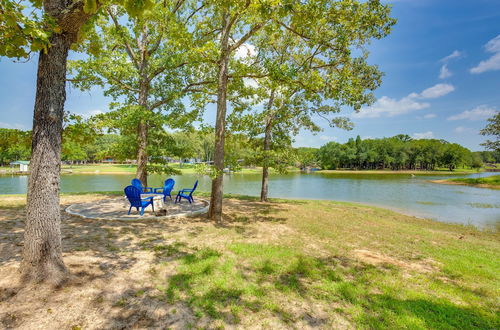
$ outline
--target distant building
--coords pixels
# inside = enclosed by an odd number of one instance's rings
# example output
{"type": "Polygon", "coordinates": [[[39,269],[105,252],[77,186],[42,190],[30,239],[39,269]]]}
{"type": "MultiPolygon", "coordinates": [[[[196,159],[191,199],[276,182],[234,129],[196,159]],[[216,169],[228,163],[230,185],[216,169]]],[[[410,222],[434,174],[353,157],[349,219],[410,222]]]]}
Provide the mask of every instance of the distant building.
{"type": "Polygon", "coordinates": [[[15,161],[10,163],[11,166],[15,166],[18,165],[19,167],[19,172],[28,172],[29,168],[30,161],[15,161]]]}

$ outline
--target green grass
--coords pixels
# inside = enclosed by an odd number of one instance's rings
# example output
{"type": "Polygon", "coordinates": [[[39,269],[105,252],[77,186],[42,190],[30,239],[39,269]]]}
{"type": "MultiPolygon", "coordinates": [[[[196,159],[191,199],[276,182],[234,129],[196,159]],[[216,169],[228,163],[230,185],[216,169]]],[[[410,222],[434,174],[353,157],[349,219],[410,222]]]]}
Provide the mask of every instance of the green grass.
{"type": "Polygon", "coordinates": [[[497,258],[500,252],[498,233],[482,232],[473,228],[416,219],[378,208],[325,201],[274,201],[270,205],[255,209],[253,215],[237,211],[232,217],[235,231],[227,228],[212,229],[206,236],[217,235],[227,241],[224,245],[191,248],[187,244],[177,251],[172,248],[160,247],[170,256],[178,254],[177,273],[160,285],[168,302],[186,302],[200,318],[204,316],[237,325],[246,314],[272,315],[291,327],[303,317],[288,305],[316,305],[324,307],[330,320],[340,318],[358,328],[400,328],[427,329],[476,328],[491,329],[500,327],[498,303],[500,265],[497,258]],[[264,215],[273,225],[261,223],[271,231],[282,222],[292,229],[291,233],[254,242],[246,236],[245,224],[254,223],[264,215]],[[377,256],[387,256],[389,261],[376,264],[353,258],[353,250],[369,250],[377,256]],[[416,265],[428,265],[422,272],[416,265]],[[274,209],[284,203],[280,211],[274,209]]]}
{"type": "MultiPolygon", "coordinates": [[[[469,227],[419,219],[380,208],[333,201],[273,200],[269,203],[256,203],[256,197],[234,196],[226,202],[224,223],[216,224],[200,219],[150,223],[159,231],[154,235],[143,237],[139,245],[142,252],[152,254],[147,260],[154,260],[144,280],[144,287],[152,285],[159,291],[154,298],[170,306],[186,306],[202,327],[260,327],[264,328],[305,327],[380,329],[499,329],[500,313],[498,301],[500,294],[500,237],[498,232],[482,231],[469,227]]],[[[143,223],[127,223],[127,228],[140,232],[148,228],[143,223]]],[[[109,242],[108,253],[127,253],[109,242]]],[[[63,196],[63,200],[92,198],[93,193],[86,196],[63,196]]],[[[7,203],[11,206],[15,197],[0,200],[0,209],[7,203]]],[[[128,302],[117,300],[115,305],[122,307],[128,302]]],[[[134,296],[142,297],[145,293],[134,290],[134,296]]]]}
{"type": "Polygon", "coordinates": [[[491,176],[482,178],[469,178],[451,179],[448,181],[454,182],[461,183],[469,185],[484,185],[495,186],[500,188],[500,175],[493,175],[495,176],[491,176]]]}

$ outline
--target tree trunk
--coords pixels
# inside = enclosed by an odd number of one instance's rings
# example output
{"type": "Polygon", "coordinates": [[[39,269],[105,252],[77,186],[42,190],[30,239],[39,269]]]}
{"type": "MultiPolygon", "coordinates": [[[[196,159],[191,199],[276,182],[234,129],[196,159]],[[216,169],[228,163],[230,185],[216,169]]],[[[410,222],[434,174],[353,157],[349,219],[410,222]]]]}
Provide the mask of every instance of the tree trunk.
{"type": "Polygon", "coordinates": [[[143,25],[143,27],[140,40],[137,41],[141,51],[139,68],[140,72],[138,103],[142,111],[137,131],[137,168],[136,175],[143,185],[143,186],[147,186],[148,172],[147,174],[148,153],[147,149],[148,143],[148,115],[149,109],[148,104],[148,100],[150,88],[150,81],[147,74],[148,64],[147,37],[148,33],[147,29],[147,25],[143,25]]]}
{"type": "Polygon", "coordinates": [[[211,219],[220,222],[222,218],[223,179],[224,159],[225,133],[227,102],[228,65],[229,59],[229,16],[226,12],[223,16],[223,28],[221,42],[221,53],[219,61],[218,80],[217,103],[217,110],[215,132],[214,166],[217,172],[215,177],[212,182],[210,206],[208,216],[211,219]]]}
{"type": "Polygon", "coordinates": [[[274,101],[275,93],[274,89],[272,89],[267,108],[269,115],[266,122],[264,141],[264,160],[262,172],[262,180],[260,202],[268,202],[268,189],[269,169],[267,153],[271,148],[271,136],[273,121],[273,117],[272,108],[274,101]]]}
{"type": "Polygon", "coordinates": [[[65,98],[66,65],[69,48],[71,40],[67,35],[54,33],[50,38],[51,45],[46,52],[41,51],[39,57],[37,79],[37,85],[32,136],[32,144],[31,173],[29,178],[27,200],[27,210],[21,266],[21,279],[25,282],[46,282],[56,284],[62,283],[67,276],[68,272],[63,262],[61,245],[60,222],[59,190],[60,182],[62,124],[65,98]]]}
{"type": "Polygon", "coordinates": [[[148,158],[147,149],[148,129],[147,125],[143,120],[138,124],[137,135],[137,143],[138,147],[137,152],[137,166],[136,177],[142,182],[143,186],[147,186],[147,166],[148,158]]]}

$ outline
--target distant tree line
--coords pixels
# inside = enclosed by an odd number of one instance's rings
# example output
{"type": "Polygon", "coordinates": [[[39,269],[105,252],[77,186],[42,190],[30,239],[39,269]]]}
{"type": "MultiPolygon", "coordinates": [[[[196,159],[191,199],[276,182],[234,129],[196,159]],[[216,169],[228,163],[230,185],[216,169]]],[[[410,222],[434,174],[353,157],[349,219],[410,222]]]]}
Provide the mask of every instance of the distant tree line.
{"type": "MultiPolygon", "coordinates": [[[[473,152],[455,143],[434,139],[415,140],[407,135],[399,135],[389,138],[362,140],[359,136],[343,144],[330,142],[319,148],[292,148],[291,143],[281,143],[279,152],[274,155],[274,168],[279,171],[285,171],[288,166],[295,166],[303,170],[309,167],[320,167],[324,169],[338,169],[345,168],[361,170],[381,169],[402,170],[433,170],[439,167],[445,167],[452,170],[458,167],[480,168],[485,163],[500,163],[500,154],[499,150],[473,152]]],[[[69,120],[63,131],[62,160],[68,162],[100,162],[111,159],[116,162],[124,162],[128,160],[135,160],[137,153],[133,136],[100,133],[90,122],[75,116],[69,120]]],[[[204,162],[212,162],[214,154],[214,129],[209,127],[198,130],[171,132],[159,131],[151,135],[148,145],[151,171],[165,172],[169,159],[177,159],[182,164],[183,160],[194,158],[204,162]]],[[[243,134],[228,134],[225,166],[237,171],[242,166],[261,166],[264,161],[260,148],[262,138],[250,138],[243,134]]],[[[0,164],[7,165],[13,161],[30,159],[31,132],[14,129],[0,128],[0,164]]]]}
{"type": "Polygon", "coordinates": [[[334,142],[330,142],[320,148],[317,153],[318,165],[324,169],[331,169],[346,168],[364,170],[380,169],[403,170],[434,170],[439,167],[444,167],[450,170],[460,167],[480,168],[484,162],[497,162],[499,155],[492,152],[472,152],[468,149],[458,144],[436,139],[422,139],[416,140],[407,135],[399,135],[388,138],[362,140],[359,136],[355,139],[351,139],[346,143],[342,144],[334,142]]]}

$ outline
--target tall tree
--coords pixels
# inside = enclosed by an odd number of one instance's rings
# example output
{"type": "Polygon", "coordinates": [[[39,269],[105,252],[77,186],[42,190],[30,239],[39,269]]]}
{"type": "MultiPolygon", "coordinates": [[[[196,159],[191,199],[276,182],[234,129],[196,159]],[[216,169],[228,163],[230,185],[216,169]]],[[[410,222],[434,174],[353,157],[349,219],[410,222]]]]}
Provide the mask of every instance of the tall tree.
{"type": "Polygon", "coordinates": [[[98,116],[110,129],[136,137],[137,176],[146,186],[148,171],[148,161],[153,155],[148,155],[148,147],[152,130],[163,130],[165,126],[176,127],[188,125],[197,117],[197,108],[188,112],[181,99],[189,93],[198,92],[205,83],[197,81],[195,66],[197,62],[196,42],[188,28],[191,10],[189,1],[155,1],[152,8],[139,17],[128,17],[126,11],[116,6],[106,9],[107,16],[101,19],[82,46],[82,50],[90,55],[86,59],[74,61],[70,65],[76,75],[71,79],[81,89],[89,89],[96,84],[105,88],[105,95],[111,96],[116,101],[111,104],[112,112],[98,116]]]}
{"type": "Polygon", "coordinates": [[[314,119],[326,119],[330,125],[348,130],[353,126],[346,118],[337,116],[341,109],[349,107],[357,111],[364,105],[371,103],[374,99],[371,92],[380,85],[381,75],[376,66],[367,64],[368,54],[364,46],[373,39],[379,39],[387,35],[395,21],[389,17],[390,7],[377,1],[350,1],[310,1],[302,3],[294,3],[290,15],[275,18],[264,34],[254,38],[254,45],[257,49],[256,62],[262,66],[255,80],[260,87],[257,93],[266,104],[261,107],[254,107],[254,113],[247,122],[246,126],[259,129],[259,133],[263,135],[263,149],[264,155],[261,196],[261,201],[267,201],[269,168],[273,164],[272,159],[273,143],[275,151],[283,147],[275,141],[290,140],[302,129],[319,132],[320,127],[314,119]]]}
{"type": "Polygon", "coordinates": [[[491,136],[495,137],[495,140],[488,140],[481,145],[485,146],[488,149],[492,150],[497,153],[500,152],[500,111],[496,115],[488,119],[488,123],[486,127],[480,131],[480,134],[486,136],[491,136]]]}
{"type": "MultiPolygon", "coordinates": [[[[62,126],[66,93],[66,67],[69,50],[78,40],[80,30],[96,13],[101,4],[98,0],[42,0],[23,1],[5,0],[0,3],[0,12],[3,18],[0,24],[0,55],[11,57],[29,57],[30,53],[38,51],[38,67],[32,138],[31,172],[28,185],[27,210],[21,268],[21,279],[26,282],[40,282],[61,283],[67,277],[67,270],[62,259],[60,227],[59,190],[60,182],[60,163],[62,126]],[[27,6],[35,10],[24,10],[27,6]]],[[[130,1],[119,1],[137,10],[148,1],[142,1],[138,4],[130,1]]]]}

